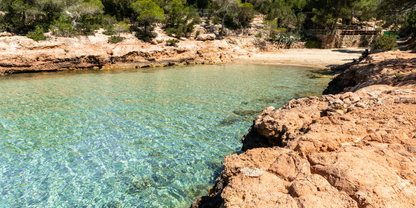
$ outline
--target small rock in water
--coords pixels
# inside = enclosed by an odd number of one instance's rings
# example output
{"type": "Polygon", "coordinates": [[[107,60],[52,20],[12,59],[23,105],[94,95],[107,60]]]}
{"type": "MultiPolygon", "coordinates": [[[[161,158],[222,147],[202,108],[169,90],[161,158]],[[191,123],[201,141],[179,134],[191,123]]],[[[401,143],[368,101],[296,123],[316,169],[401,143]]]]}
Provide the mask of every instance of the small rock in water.
{"type": "Polygon", "coordinates": [[[247,176],[252,177],[258,177],[262,175],[263,174],[263,170],[259,168],[254,167],[252,168],[251,168],[246,167],[242,169],[239,171],[243,173],[247,176]]]}

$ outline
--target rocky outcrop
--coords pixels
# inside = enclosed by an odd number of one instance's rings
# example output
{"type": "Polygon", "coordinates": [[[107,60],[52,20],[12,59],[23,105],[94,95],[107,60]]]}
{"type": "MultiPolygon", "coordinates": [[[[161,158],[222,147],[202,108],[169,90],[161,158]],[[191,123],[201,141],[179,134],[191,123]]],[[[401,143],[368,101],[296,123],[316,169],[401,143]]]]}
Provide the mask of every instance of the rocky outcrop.
{"type": "Polygon", "coordinates": [[[328,87],[322,94],[335,94],[348,91],[353,92],[362,88],[372,85],[380,84],[393,86],[415,83],[416,61],[416,54],[412,53],[394,52],[387,52],[383,53],[370,54],[367,58],[360,63],[347,68],[344,73],[343,73],[330,82],[328,87]]]}
{"type": "MultiPolygon", "coordinates": [[[[249,132],[242,140],[245,153],[227,156],[224,160],[224,169],[208,196],[194,202],[191,207],[291,207],[295,208],[312,207],[416,207],[416,82],[416,72],[408,65],[414,63],[412,59],[389,60],[385,59],[371,62],[382,70],[368,70],[372,65],[352,66],[338,77],[350,78],[346,75],[353,69],[357,73],[362,72],[360,80],[355,76],[358,86],[350,86],[344,93],[297,99],[276,110],[274,107],[268,107],[255,119],[249,132]],[[392,82],[378,80],[379,72],[388,67],[396,72],[404,73],[403,78],[392,82]],[[393,60],[396,65],[391,66],[393,60]]],[[[389,56],[381,54],[377,56],[389,56]]]]}
{"type": "MultiPolygon", "coordinates": [[[[206,42],[187,40],[182,40],[175,46],[166,46],[164,42],[166,38],[163,34],[158,34],[153,43],[154,44],[142,42],[130,34],[123,34],[125,40],[118,44],[111,44],[107,43],[108,36],[97,34],[94,36],[73,38],[50,38],[45,41],[37,42],[23,36],[0,37],[0,74],[6,74],[27,72],[50,71],[97,68],[130,67],[163,66],[169,65],[192,64],[206,64],[225,63],[230,61],[235,56],[245,55],[249,52],[254,52],[265,50],[259,43],[266,45],[270,44],[265,41],[254,38],[238,38],[228,37],[222,40],[214,40],[206,42]]],[[[212,39],[211,34],[200,35],[212,39]]]]}
{"type": "Polygon", "coordinates": [[[217,37],[216,36],[215,34],[202,34],[198,36],[197,39],[197,40],[202,41],[213,40],[217,37]]]}

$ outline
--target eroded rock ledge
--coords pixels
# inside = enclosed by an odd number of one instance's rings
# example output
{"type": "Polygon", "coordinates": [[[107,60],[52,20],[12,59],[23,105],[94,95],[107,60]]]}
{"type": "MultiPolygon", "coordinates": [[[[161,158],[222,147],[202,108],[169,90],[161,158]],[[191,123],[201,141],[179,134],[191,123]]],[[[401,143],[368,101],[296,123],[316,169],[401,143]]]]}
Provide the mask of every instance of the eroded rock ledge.
{"type": "MultiPolygon", "coordinates": [[[[373,55],[371,64],[353,65],[335,79],[327,89],[335,89],[337,83],[355,83],[342,88],[337,94],[293,100],[279,109],[268,107],[255,119],[249,132],[243,139],[243,148],[246,152],[240,155],[234,154],[224,158],[224,169],[208,196],[199,198],[190,207],[291,207],[295,208],[322,207],[416,207],[416,59],[391,59],[376,60],[373,55]],[[396,74],[401,74],[399,79],[396,74]]],[[[392,54],[384,53],[376,56],[389,56],[392,54]]]]}
{"type": "Polygon", "coordinates": [[[178,65],[187,64],[206,64],[225,63],[231,61],[232,58],[238,56],[245,56],[249,53],[267,50],[268,51],[278,50],[278,47],[261,39],[249,37],[245,38],[226,37],[222,40],[202,41],[186,40],[181,42],[176,46],[166,46],[164,39],[159,43],[152,44],[143,42],[129,35],[126,40],[119,44],[107,44],[107,38],[98,35],[94,36],[71,38],[57,38],[39,42],[34,41],[26,37],[18,36],[14,36],[0,37],[0,74],[6,74],[30,72],[70,70],[78,69],[138,67],[178,65]]]}

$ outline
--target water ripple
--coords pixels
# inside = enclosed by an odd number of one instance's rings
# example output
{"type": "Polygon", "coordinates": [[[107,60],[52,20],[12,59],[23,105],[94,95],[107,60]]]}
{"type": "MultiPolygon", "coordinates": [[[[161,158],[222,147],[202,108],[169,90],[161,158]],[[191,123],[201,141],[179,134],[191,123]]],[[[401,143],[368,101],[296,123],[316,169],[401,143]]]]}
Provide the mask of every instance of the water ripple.
{"type": "Polygon", "coordinates": [[[187,207],[196,197],[207,194],[207,189],[214,184],[214,177],[218,176],[224,156],[238,151],[241,146],[240,139],[246,133],[254,118],[262,109],[270,105],[279,106],[298,95],[314,95],[322,91],[329,79],[308,79],[306,68],[263,66],[193,66],[167,68],[159,70],[120,70],[116,71],[24,74],[0,77],[0,173],[0,207],[187,207]]]}

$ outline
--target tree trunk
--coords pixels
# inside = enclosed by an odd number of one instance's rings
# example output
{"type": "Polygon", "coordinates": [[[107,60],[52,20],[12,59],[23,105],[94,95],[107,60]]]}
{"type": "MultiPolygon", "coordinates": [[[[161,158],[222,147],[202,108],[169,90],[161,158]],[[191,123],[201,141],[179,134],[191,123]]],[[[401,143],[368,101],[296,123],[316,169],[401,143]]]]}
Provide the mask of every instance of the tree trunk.
{"type": "Polygon", "coordinates": [[[227,16],[228,12],[228,5],[225,10],[226,11],[222,19],[222,27],[220,33],[221,37],[223,35],[224,25],[225,17],[227,16]]]}

